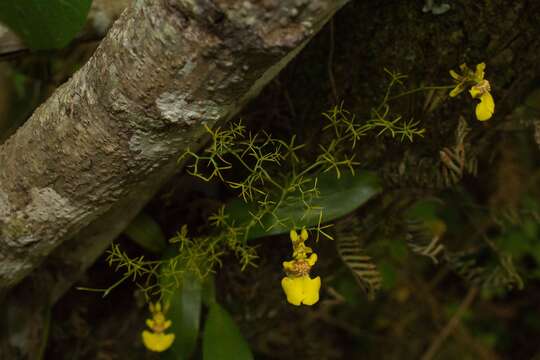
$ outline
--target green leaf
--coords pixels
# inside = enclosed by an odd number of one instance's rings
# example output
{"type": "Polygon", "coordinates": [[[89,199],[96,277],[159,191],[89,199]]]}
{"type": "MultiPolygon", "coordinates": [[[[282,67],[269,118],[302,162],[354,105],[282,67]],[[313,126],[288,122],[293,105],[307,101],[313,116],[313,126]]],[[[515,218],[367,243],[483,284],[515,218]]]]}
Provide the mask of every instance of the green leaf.
{"type": "MultiPolygon", "coordinates": [[[[267,214],[260,220],[264,226],[256,225],[251,227],[247,239],[251,239],[278,234],[287,233],[294,227],[309,227],[336,219],[349,213],[364,204],[382,190],[376,175],[371,172],[364,171],[359,174],[344,173],[338,180],[333,173],[325,173],[318,176],[317,185],[320,197],[307,201],[310,209],[301,201],[298,192],[285,199],[284,204],[276,209],[273,215],[267,214]]],[[[245,203],[240,200],[235,200],[227,206],[225,213],[237,224],[247,224],[252,218],[249,212],[254,213],[255,205],[245,203]]]]}
{"type": "Polygon", "coordinates": [[[158,253],[162,253],[167,246],[167,242],[159,224],[151,217],[148,214],[141,212],[128,226],[123,232],[134,242],[149,252],[158,253]]]}
{"type": "Polygon", "coordinates": [[[398,261],[404,260],[407,257],[408,253],[408,249],[406,244],[404,241],[394,240],[390,240],[389,242],[388,240],[389,253],[392,258],[398,261]]]}
{"type": "Polygon", "coordinates": [[[438,214],[442,208],[442,202],[436,199],[429,198],[427,199],[422,199],[415,202],[406,212],[404,217],[408,220],[419,220],[428,221],[439,220],[439,216],[438,214]]]}
{"type": "Polygon", "coordinates": [[[170,306],[166,317],[172,321],[172,325],[169,331],[175,334],[175,340],[170,349],[161,355],[161,359],[173,360],[188,359],[195,349],[199,332],[202,300],[202,285],[201,280],[197,275],[190,273],[185,273],[182,278],[182,285],[171,294],[166,300],[170,306]]]}
{"type": "Polygon", "coordinates": [[[214,303],[216,302],[216,295],[215,280],[214,276],[211,274],[204,280],[203,284],[202,293],[202,300],[205,305],[209,307],[214,303]]]}
{"type": "Polygon", "coordinates": [[[381,274],[382,278],[382,288],[388,291],[396,287],[397,281],[397,273],[396,269],[390,262],[386,261],[382,261],[378,264],[379,266],[379,270],[381,274]]]}
{"type": "Polygon", "coordinates": [[[43,327],[42,336],[40,342],[39,354],[36,359],[42,360],[45,359],[45,352],[47,348],[47,345],[49,341],[49,337],[51,328],[52,306],[47,305],[42,308],[43,323],[43,327]]]}
{"type": "Polygon", "coordinates": [[[210,307],[208,317],[205,326],[203,340],[203,360],[253,360],[253,355],[246,341],[240,332],[234,321],[228,312],[220,305],[215,301],[210,307]]]}
{"type": "Polygon", "coordinates": [[[0,22],[4,23],[21,36],[27,46],[33,49],[42,49],[61,48],[67,45],[83,27],[92,2],[92,0],[2,0],[0,3],[0,22]]]}

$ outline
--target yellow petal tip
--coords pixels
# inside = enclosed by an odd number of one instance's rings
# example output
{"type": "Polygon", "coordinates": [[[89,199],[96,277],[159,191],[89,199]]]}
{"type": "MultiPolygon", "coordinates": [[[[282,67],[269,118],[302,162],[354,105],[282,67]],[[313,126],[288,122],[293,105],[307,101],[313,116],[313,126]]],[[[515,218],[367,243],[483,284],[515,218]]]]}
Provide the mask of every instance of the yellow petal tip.
{"type": "Polygon", "coordinates": [[[145,330],[142,333],[142,337],[143,343],[148,350],[155,352],[162,352],[168,349],[172,344],[174,342],[175,336],[174,334],[155,333],[145,330]]]}
{"type": "Polygon", "coordinates": [[[495,107],[494,101],[490,93],[484,93],[480,98],[480,103],[476,107],[475,113],[478,120],[481,121],[486,121],[490,119],[494,113],[495,107]]]}

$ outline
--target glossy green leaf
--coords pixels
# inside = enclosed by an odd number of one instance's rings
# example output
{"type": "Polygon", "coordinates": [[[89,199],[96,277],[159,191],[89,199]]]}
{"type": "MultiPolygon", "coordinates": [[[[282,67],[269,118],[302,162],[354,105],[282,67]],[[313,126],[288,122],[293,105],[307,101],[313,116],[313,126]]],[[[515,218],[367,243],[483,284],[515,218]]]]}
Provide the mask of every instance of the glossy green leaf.
{"type": "Polygon", "coordinates": [[[204,304],[209,307],[214,303],[216,302],[216,295],[215,280],[214,276],[211,274],[203,281],[202,298],[203,304],[204,304]]]}
{"type": "Polygon", "coordinates": [[[66,46],[76,35],[83,27],[92,2],[91,0],[3,0],[0,3],[0,22],[5,24],[21,36],[26,45],[33,49],[43,49],[60,48],[66,46]]]}
{"type": "Polygon", "coordinates": [[[159,224],[150,216],[142,211],[128,226],[123,232],[134,242],[146,250],[155,253],[162,253],[167,246],[167,242],[159,224]]]}
{"type": "Polygon", "coordinates": [[[216,302],[211,304],[205,326],[203,340],[203,360],[253,360],[253,355],[248,344],[230,315],[223,307],[216,302]]]}
{"type": "MultiPolygon", "coordinates": [[[[344,173],[339,180],[333,173],[324,173],[318,177],[317,186],[320,196],[309,202],[311,209],[307,210],[305,204],[299,200],[298,194],[294,194],[284,201],[284,205],[275,210],[274,215],[266,215],[261,220],[264,227],[258,225],[251,228],[247,238],[252,239],[272,235],[287,233],[294,227],[309,227],[336,219],[350,213],[365,203],[380,192],[381,188],[377,176],[371,172],[364,171],[358,174],[344,173]]],[[[250,212],[254,213],[254,205],[244,203],[239,200],[235,200],[227,206],[226,212],[230,220],[234,220],[235,224],[246,224],[251,218],[250,212]]]]}
{"type": "Polygon", "coordinates": [[[172,325],[169,331],[175,334],[175,340],[171,348],[161,355],[160,359],[175,360],[188,359],[195,350],[199,333],[202,298],[202,286],[201,279],[193,274],[187,273],[183,275],[181,287],[175,290],[166,300],[169,304],[169,310],[166,317],[172,321],[172,325]]]}

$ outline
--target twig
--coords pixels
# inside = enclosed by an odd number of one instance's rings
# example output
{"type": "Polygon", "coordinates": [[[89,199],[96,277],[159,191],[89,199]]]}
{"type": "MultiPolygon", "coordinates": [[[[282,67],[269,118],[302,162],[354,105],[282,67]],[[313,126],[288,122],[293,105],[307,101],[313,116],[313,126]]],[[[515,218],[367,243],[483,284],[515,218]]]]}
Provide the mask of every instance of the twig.
{"type": "Polygon", "coordinates": [[[421,358],[421,360],[431,360],[436,354],[444,342],[452,333],[460,323],[462,317],[467,310],[471,305],[475,298],[478,292],[478,288],[472,286],[469,290],[465,298],[454,315],[447,324],[441,331],[434,340],[429,348],[424,354],[421,358]]]}
{"type": "MultiPolygon", "coordinates": [[[[455,336],[456,340],[471,348],[478,356],[478,359],[487,360],[498,360],[499,358],[497,354],[473,337],[471,335],[466,327],[461,323],[459,323],[455,331],[455,336]]],[[[417,285],[422,297],[431,307],[433,320],[437,323],[441,323],[442,313],[440,304],[437,301],[433,296],[431,291],[435,288],[436,284],[448,274],[448,268],[444,267],[439,273],[434,276],[433,280],[426,284],[420,279],[417,285]]]]}
{"type": "Polygon", "coordinates": [[[480,359],[485,360],[499,360],[499,356],[493,351],[489,348],[485,346],[480,342],[475,339],[469,332],[467,328],[460,323],[456,329],[456,337],[458,338],[474,350],[480,359]]]}
{"type": "Polygon", "coordinates": [[[329,23],[330,35],[330,40],[328,56],[328,61],[327,65],[328,69],[328,74],[331,88],[335,103],[338,104],[338,97],[336,84],[333,72],[333,61],[335,49],[334,22],[332,18],[329,23]]]}

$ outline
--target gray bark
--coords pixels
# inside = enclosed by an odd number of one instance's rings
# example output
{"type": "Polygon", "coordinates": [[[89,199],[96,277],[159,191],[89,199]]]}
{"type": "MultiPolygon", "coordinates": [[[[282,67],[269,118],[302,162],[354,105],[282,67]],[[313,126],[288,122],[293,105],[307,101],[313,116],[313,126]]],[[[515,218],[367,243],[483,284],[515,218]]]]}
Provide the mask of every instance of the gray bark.
{"type": "MultiPolygon", "coordinates": [[[[87,267],[110,241],[178,168],[177,158],[186,148],[198,149],[204,142],[204,124],[211,126],[231,118],[272,79],[346,0],[304,0],[228,1],[148,0],[138,1],[121,16],[87,64],[53,94],[0,149],[0,292],[13,287],[55,251],[55,258],[45,266],[62,269],[63,265],[79,269],[87,267]]],[[[59,288],[65,289],[72,280],[65,280],[59,288]]]]}

